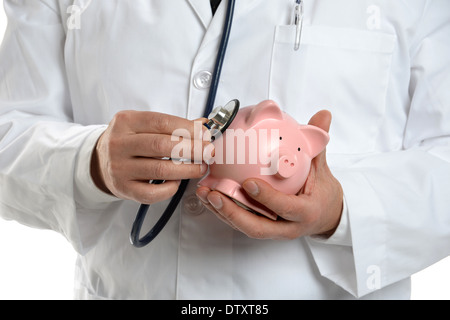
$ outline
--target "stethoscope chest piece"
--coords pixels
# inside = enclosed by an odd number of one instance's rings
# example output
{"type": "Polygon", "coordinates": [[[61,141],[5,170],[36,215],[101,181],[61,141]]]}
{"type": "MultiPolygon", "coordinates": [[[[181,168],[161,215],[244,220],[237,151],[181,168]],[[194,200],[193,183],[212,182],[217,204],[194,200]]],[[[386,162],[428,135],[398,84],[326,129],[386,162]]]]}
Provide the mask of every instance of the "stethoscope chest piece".
{"type": "Polygon", "coordinates": [[[205,125],[210,131],[214,140],[219,134],[223,134],[225,131],[233,121],[235,117],[239,110],[240,104],[239,100],[235,99],[229,102],[223,107],[217,107],[209,114],[208,118],[208,122],[205,123],[205,125]]]}

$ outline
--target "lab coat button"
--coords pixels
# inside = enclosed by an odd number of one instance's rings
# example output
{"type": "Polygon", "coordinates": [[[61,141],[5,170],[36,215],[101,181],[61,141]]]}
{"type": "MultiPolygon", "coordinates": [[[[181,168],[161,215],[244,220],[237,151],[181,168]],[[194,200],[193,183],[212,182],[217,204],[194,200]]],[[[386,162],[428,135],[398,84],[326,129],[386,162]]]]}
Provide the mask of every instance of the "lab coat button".
{"type": "Polygon", "coordinates": [[[194,86],[198,89],[206,89],[210,87],[211,86],[212,74],[211,72],[207,71],[200,71],[195,75],[193,80],[194,86]]]}
{"type": "Polygon", "coordinates": [[[188,213],[195,216],[198,215],[202,214],[205,210],[205,208],[197,197],[196,195],[190,195],[185,198],[183,202],[184,202],[184,208],[186,211],[188,213]]]}

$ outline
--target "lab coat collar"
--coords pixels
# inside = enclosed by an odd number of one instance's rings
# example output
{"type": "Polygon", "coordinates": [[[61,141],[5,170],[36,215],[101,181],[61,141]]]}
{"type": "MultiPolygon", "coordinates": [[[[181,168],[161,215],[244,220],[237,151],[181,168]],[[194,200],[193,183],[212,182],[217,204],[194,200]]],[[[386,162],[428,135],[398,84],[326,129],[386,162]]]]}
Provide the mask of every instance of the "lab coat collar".
{"type": "MultiPolygon", "coordinates": [[[[213,18],[211,7],[209,1],[201,0],[187,0],[197,15],[207,31],[200,47],[200,51],[211,44],[217,45],[217,39],[221,37],[223,29],[227,5],[227,1],[222,1],[217,10],[213,18]]],[[[262,0],[247,0],[245,1],[237,1],[235,7],[233,21],[237,20],[240,16],[253,8],[255,4],[262,0]]]]}
{"type": "MultiPolygon", "coordinates": [[[[206,30],[208,28],[210,23],[211,23],[212,17],[212,12],[211,7],[209,2],[204,0],[187,0],[199,18],[206,30]]],[[[223,6],[223,2],[222,2],[219,7],[218,9],[223,6]]]]}
{"type": "MultiPolygon", "coordinates": [[[[195,12],[198,16],[205,29],[208,29],[212,21],[220,20],[219,26],[222,27],[224,17],[226,10],[227,5],[227,1],[222,1],[217,10],[215,16],[219,18],[213,20],[211,7],[209,1],[201,0],[187,0],[195,12]]],[[[245,1],[237,1],[235,9],[235,17],[237,17],[255,5],[255,3],[262,0],[247,0],[245,1]]]]}

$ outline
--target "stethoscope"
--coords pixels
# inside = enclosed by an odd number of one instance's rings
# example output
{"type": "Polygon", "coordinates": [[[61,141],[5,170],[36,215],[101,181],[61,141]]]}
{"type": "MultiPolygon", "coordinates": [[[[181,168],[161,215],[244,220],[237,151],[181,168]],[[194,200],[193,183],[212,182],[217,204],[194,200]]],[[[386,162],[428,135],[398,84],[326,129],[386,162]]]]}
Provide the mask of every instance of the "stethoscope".
{"type": "MultiPolygon", "coordinates": [[[[234,119],[239,109],[239,100],[232,100],[223,107],[219,107],[213,110],[216,95],[229,38],[234,14],[235,0],[228,0],[226,15],[222,36],[216,59],[214,71],[212,78],[204,115],[209,120],[205,124],[212,134],[212,138],[215,137],[214,133],[223,133],[228,127],[234,119]]],[[[147,234],[140,238],[140,232],[150,205],[145,204],[141,204],[137,212],[135,220],[133,224],[130,236],[130,240],[134,247],[140,248],[145,246],[155,239],[168,222],[179,203],[187,187],[189,180],[182,180],[176,193],[172,198],[162,215],[154,226],[147,234]]],[[[163,184],[164,180],[152,180],[151,184],[163,184]]]]}

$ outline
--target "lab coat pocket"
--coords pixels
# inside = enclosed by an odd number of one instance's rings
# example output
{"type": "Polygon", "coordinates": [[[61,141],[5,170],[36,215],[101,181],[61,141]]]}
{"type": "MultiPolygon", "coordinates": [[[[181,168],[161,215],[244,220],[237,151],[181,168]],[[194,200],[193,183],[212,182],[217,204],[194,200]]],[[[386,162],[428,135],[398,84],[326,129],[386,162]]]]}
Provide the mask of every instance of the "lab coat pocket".
{"type": "Polygon", "coordinates": [[[362,30],[312,26],[303,26],[301,46],[298,52],[294,50],[295,26],[277,26],[273,49],[269,91],[269,97],[279,103],[286,111],[300,122],[307,123],[310,117],[319,110],[326,109],[332,111],[333,121],[330,133],[331,138],[327,152],[340,153],[362,153],[374,151],[377,133],[386,108],[385,103],[393,53],[396,41],[395,35],[362,30]]]}

